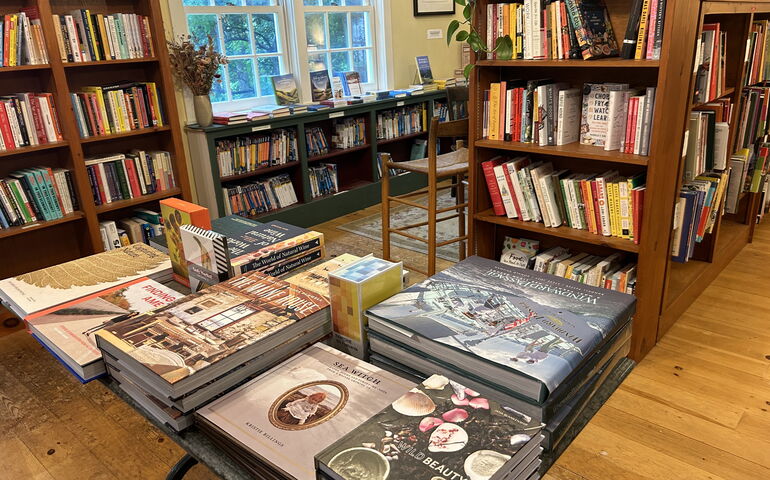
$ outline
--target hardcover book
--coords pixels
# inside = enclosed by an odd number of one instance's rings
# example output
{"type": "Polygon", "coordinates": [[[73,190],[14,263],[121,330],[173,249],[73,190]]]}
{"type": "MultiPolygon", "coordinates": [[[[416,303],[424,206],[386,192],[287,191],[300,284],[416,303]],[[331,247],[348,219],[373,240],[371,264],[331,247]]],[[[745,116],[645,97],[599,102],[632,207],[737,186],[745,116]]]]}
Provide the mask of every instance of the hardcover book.
{"type": "Polygon", "coordinates": [[[214,430],[221,436],[226,437],[249,463],[261,463],[285,476],[302,480],[312,480],[316,478],[314,455],[364,422],[415,385],[379,368],[318,343],[198,411],[196,415],[206,430],[214,430]]]}
{"type": "Polygon", "coordinates": [[[369,256],[340,269],[329,273],[329,294],[331,298],[331,312],[335,344],[340,350],[365,360],[367,356],[367,342],[366,335],[367,325],[364,313],[367,309],[401,291],[402,287],[403,267],[402,263],[395,263],[369,256]]]}
{"type": "Polygon", "coordinates": [[[181,238],[185,253],[189,276],[191,291],[196,292],[233,277],[230,260],[227,237],[214,231],[200,228],[190,225],[183,225],[180,229],[181,238]]]}
{"type": "Polygon", "coordinates": [[[350,71],[344,73],[345,84],[347,88],[346,89],[346,95],[351,96],[360,96],[364,94],[361,84],[360,74],[356,71],[350,71]]]}
{"type": "Polygon", "coordinates": [[[433,479],[482,480],[512,478],[511,473],[533,452],[539,452],[542,425],[536,422],[525,422],[507,410],[505,406],[442,375],[433,375],[392,403],[316,456],[317,467],[325,474],[336,480],[393,479],[433,479]]]}
{"type": "Polygon", "coordinates": [[[172,385],[199,372],[213,367],[232,356],[237,357],[238,352],[328,308],[328,301],[319,295],[257,272],[250,272],[185,297],[151,313],[110,325],[96,334],[99,348],[120,359],[130,360],[172,385]]]}
{"type": "Polygon", "coordinates": [[[433,83],[433,75],[431,69],[429,58],[428,56],[417,56],[416,58],[417,72],[420,84],[428,84],[433,83]]]}
{"type": "Polygon", "coordinates": [[[539,272],[519,269],[477,256],[473,256],[367,310],[370,329],[399,343],[422,350],[427,355],[463,369],[469,374],[495,384],[504,385],[535,402],[541,403],[618,330],[627,323],[635,308],[635,298],[630,295],[586,285],[539,272]]]}
{"type": "Polygon", "coordinates": [[[581,54],[584,60],[615,56],[619,56],[619,50],[607,8],[603,0],[566,0],[569,19],[575,31],[581,54]]]}
{"type": "Polygon", "coordinates": [[[180,230],[181,225],[191,225],[206,229],[211,229],[211,222],[208,209],[204,207],[176,198],[169,198],[160,201],[161,213],[163,220],[164,230],[170,257],[174,272],[174,279],[178,282],[189,287],[188,270],[180,230]]]}
{"type": "Polygon", "coordinates": [[[148,277],[158,280],[170,278],[171,264],[168,256],[142,243],[138,243],[125,247],[60,264],[0,281],[0,298],[14,313],[23,318],[40,311],[143,277],[148,277]]]}
{"type": "Polygon", "coordinates": [[[319,102],[333,98],[330,78],[327,70],[310,72],[311,88],[312,88],[311,97],[313,102],[319,102]]]}
{"type": "Polygon", "coordinates": [[[105,372],[104,365],[101,361],[101,354],[96,346],[93,334],[115,318],[144,313],[167,305],[183,295],[165,286],[147,278],[140,278],[130,282],[30,315],[26,320],[29,330],[43,343],[72,371],[76,373],[83,382],[89,381],[105,372]]]}
{"type": "Polygon", "coordinates": [[[583,99],[582,114],[580,132],[580,142],[587,145],[604,146],[608,131],[610,92],[616,90],[628,90],[628,84],[617,84],[607,83],[599,84],[585,83],[583,89],[583,99]]]}
{"type": "Polygon", "coordinates": [[[325,297],[330,300],[329,291],[329,273],[337,270],[360,259],[360,257],[345,253],[327,261],[304,270],[295,273],[284,279],[288,282],[314,292],[325,297]]]}
{"type": "Polygon", "coordinates": [[[277,105],[291,105],[299,103],[299,91],[297,87],[296,80],[292,74],[285,74],[271,77],[272,83],[277,105]]]}

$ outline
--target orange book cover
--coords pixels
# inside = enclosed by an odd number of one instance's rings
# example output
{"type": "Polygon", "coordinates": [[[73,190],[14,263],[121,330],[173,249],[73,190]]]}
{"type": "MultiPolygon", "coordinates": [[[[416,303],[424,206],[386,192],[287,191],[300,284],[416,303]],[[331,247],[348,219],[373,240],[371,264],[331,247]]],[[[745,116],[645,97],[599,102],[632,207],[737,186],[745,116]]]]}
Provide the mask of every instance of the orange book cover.
{"type": "Polygon", "coordinates": [[[160,202],[164,228],[175,280],[185,286],[189,286],[188,271],[180,233],[180,225],[190,225],[205,229],[211,229],[211,219],[207,208],[176,198],[168,198],[160,202]]]}

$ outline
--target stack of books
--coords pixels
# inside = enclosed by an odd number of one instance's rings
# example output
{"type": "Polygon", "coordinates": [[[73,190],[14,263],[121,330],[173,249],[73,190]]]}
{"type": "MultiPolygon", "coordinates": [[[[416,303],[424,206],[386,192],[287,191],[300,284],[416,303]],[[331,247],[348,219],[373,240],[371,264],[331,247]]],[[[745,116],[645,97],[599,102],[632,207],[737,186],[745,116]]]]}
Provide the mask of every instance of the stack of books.
{"type": "Polygon", "coordinates": [[[48,64],[49,60],[42,30],[41,22],[37,6],[21,8],[19,13],[7,14],[1,17],[0,30],[0,67],[10,67],[24,65],[31,65],[48,64]]]}
{"type": "Polygon", "coordinates": [[[70,93],[71,100],[81,138],[109,135],[138,129],[163,126],[164,118],[162,102],[154,82],[124,82],[105,86],[91,86],[83,87],[79,93],[70,93]]]}
{"type": "Polygon", "coordinates": [[[11,150],[28,146],[42,145],[63,140],[54,100],[52,93],[19,93],[0,96],[0,150],[11,150]]]}
{"type": "Polygon", "coordinates": [[[233,186],[223,186],[222,193],[225,205],[225,210],[227,215],[235,214],[245,216],[253,216],[297,204],[298,200],[291,178],[288,174],[280,175],[233,186]]]}
{"type": "Polygon", "coordinates": [[[633,240],[636,244],[640,242],[645,188],[645,173],[623,178],[615,169],[599,174],[572,173],[564,168],[556,172],[551,162],[532,161],[529,157],[518,157],[511,159],[496,157],[481,163],[495,214],[525,221],[541,222],[548,227],[559,227],[563,225],[597,234],[633,240]]]}
{"type": "Polygon", "coordinates": [[[292,114],[291,110],[289,105],[262,105],[253,109],[252,109],[251,113],[257,116],[256,118],[262,117],[267,118],[279,118],[288,116],[292,114]]]}
{"type": "Polygon", "coordinates": [[[311,197],[316,198],[321,196],[334,194],[339,192],[339,188],[337,168],[337,164],[321,163],[316,166],[308,168],[308,174],[310,182],[311,192],[311,197]]]}
{"type": "Polygon", "coordinates": [[[302,269],[284,278],[288,282],[319,294],[330,300],[329,273],[359,260],[361,258],[348,253],[344,253],[322,263],[302,269]]]}
{"type": "Polygon", "coordinates": [[[34,167],[21,170],[10,173],[8,177],[0,180],[0,229],[6,229],[15,226],[21,226],[41,221],[56,220],[79,209],[78,199],[75,190],[71,171],[59,168],[41,167],[34,167]]]}
{"type": "MultiPolygon", "coordinates": [[[[707,172],[697,176],[683,185],[676,204],[673,226],[672,253],[672,260],[683,264],[693,257],[695,245],[702,242],[706,234],[711,234],[722,209],[729,177],[729,172],[723,171],[721,172],[707,172]]],[[[767,159],[768,151],[766,147],[759,157],[767,159]]]]}
{"type": "Polygon", "coordinates": [[[326,139],[326,135],[321,127],[311,127],[306,130],[306,141],[308,153],[308,157],[320,156],[329,152],[329,145],[326,139]]]}
{"type": "Polygon", "coordinates": [[[164,227],[159,213],[145,209],[138,209],[133,212],[133,216],[124,218],[116,221],[110,220],[100,222],[100,230],[102,241],[105,251],[121,248],[136,243],[142,243],[150,245],[150,240],[164,235],[164,227]]]}
{"type": "MultiPolygon", "coordinates": [[[[519,428],[534,428],[545,423],[542,447],[546,453],[560,448],[565,428],[574,421],[610,372],[629,351],[632,317],[636,299],[630,295],[580,284],[543,273],[513,267],[478,257],[471,257],[367,310],[373,364],[428,377],[438,372],[469,389],[452,388],[451,403],[462,411],[451,411],[422,420],[426,429],[467,416],[479,408],[496,410],[493,402],[499,403],[510,419],[519,421],[519,428]]],[[[540,443],[534,429],[525,442],[540,443]]],[[[456,438],[460,445],[472,441],[469,436],[456,438]]],[[[482,439],[496,430],[479,431],[482,439]]],[[[507,438],[512,445],[519,436],[507,438]]]]}
{"type": "Polygon", "coordinates": [[[85,162],[88,173],[93,198],[96,205],[108,204],[117,201],[124,200],[173,189],[176,185],[170,153],[166,151],[149,151],[135,150],[128,154],[119,153],[110,155],[85,158],[85,162]]]}
{"type": "Polygon", "coordinates": [[[249,120],[249,115],[245,112],[216,112],[213,117],[213,123],[221,125],[235,125],[247,123],[249,120]]]}
{"type": "Polygon", "coordinates": [[[348,118],[336,120],[334,124],[334,132],[331,138],[331,142],[334,148],[341,149],[347,149],[364,145],[367,143],[367,137],[366,122],[364,117],[357,117],[355,118],[348,118]]]}
{"type": "Polygon", "coordinates": [[[296,129],[277,129],[265,134],[240,136],[219,140],[215,144],[218,165],[222,176],[230,176],[251,172],[261,168],[299,161],[296,129]]]}
{"type": "MultiPolygon", "coordinates": [[[[330,328],[328,301],[320,295],[258,272],[250,272],[179,299],[148,314],[112,322],[95,334],[97,344],[111,373],[118,371],[119,380],[132,382],[126,393],[153,397],[178,415],[173,423],[163,416],[158,420],[172,424],[189,424],[191,412],[261,371],[273,366],[287,357],[328,335],[330,328]]],[[[166,413],[164,409],[156,409],[155,413],[166,413]]]]}
{"type": "Polygon", "coordinates": [[[148,17],[132,13],[96,14],[87,9],[79,9],[64,15],[53,14],[53,22],[56,32],[61,62],[84,62],[153,57],[154,53],[151,30],[148,17]]]}
{"type": "Polygon", "coordinates": [[[377,139],[391,139],[406,135],[423,132],[427,123],[427,112],[424,104],[419,104],[410,106],[377,112],[377,139]]]}
{"type": "Polygon", "coordinates": [[[482,136],[487,139],[533,143],[543,146],[563,145],[576,142],[601,147],[608,151],[615,150],[630,154],[648,155],[655,101],[655,88],[632,89],[626,84],[585,84],[582,91],[563,83],[556,83],[549,79],[534,80],[511,80],[490,84],[490,89],[485,92],[483,129],[482,136]]]}

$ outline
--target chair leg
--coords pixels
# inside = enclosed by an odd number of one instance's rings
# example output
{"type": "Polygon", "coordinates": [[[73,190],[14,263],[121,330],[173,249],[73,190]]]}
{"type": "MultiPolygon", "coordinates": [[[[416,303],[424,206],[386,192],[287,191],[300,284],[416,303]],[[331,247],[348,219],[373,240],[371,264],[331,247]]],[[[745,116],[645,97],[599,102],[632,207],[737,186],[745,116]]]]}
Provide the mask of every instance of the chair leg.
{"type": "MultiPolygon", "coordinates": [[[[462,173],[457,175],[456,180],[457,187],[456,206],[465,203],[464,181],[465,175],[462,173]]],[[[465,208],[458,209],[458,229],[459,237],[465,236],[466,231],[466,217],[465,208]]],[[[465,259],[467,254],[467,241],[458,241],[459,254],[459,258],[461,261],[465,259]]]]}
{"type": "Polygon", "coordinates": [[[382,241],[383,259],[390,260],[390,220],[389,179],[389,171],[387,165],[383,164],[382,168],[381,189],[381,195],[382,201],[381,205],[382,213],[382,241]]]}
{"type": "Polygon", "coordinates": [[[429,276],[434,276],[436,268],[436,237],[437,183],[436,172],[429,172],[428,177],[428,270],[429,276]]]}

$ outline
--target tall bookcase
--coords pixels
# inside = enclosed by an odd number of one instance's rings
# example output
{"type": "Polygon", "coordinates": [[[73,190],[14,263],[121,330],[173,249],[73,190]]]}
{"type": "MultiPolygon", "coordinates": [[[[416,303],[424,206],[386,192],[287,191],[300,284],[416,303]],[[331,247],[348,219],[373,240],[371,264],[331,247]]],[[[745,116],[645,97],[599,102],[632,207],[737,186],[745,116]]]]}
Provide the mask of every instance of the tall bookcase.
{"type": "Polygon", "coordinates": [[[191,197],[178,114],[166,46],[159,0],[97,0],[90,2],[71,0],[31,0],[23,3],[5,2],[0,10],[2,14],[18,12],[20,8],[36,6],[40,15],[45,44],[50,60],[49,64],[0,68],[0,95],[21,92],[52,92],[64,141],[0,152],[0,178],[17,169],[43,165],[71,169],[81,209],[60,219],[0,230],[0,278],[6,277],[103,251],[98,222],[130,216],[131,209],[142,207],[157,209],[159,200],[172,196],[191,197]],[[62,15],[85,7],[92,13],[133,13],[148,16],[156,57],[136,59],[65,63],[60,59],[53,14],[62,15]],[[137,130],[106,136],[80,138],[69,95],[84,86],[106,84],[121,81],[150,81],[156,83],[165,117],[164,126],[137,130]],[[84,160],[85,156],[128,151],[135,148],[167,150],[171,153],[177,188],[150,195],[98,206],[94,204],[84,160]]]}
{"type": "MultiPolygon", "coordinates": [[[[699,293],[750,239],[751,225],[757,202],[752,195],[744,195],[741,215],[725,217],[700,248],[698,259],[682,266],[670,263],[671,226],[674,214],[674,203],[680,189],[683,164],[683,146],[688,115],[693,106],[690,102],[696,41],[704,15],[721,15],[733,10],[743,12],[744,18],[730,20],[730,55],[742,62],[752,9],[764,8],[770,11],[770,4],[743,4],[689,0],[667,0],[666,5],[663,44],[660,60],[628,60],[617,58],[591,60],[496,60],[476,59],[471,76],[471,137],[470,142],[471,238],[476,254],[490,258],[500,256],[504,235],[525,236],[538,239],[544,248],[560,245],[579,251],[605,255],[620,251],[637,258],[638,270],[636,293],[638,301],[633,330],[631,358],[641,359],[699,293]],[[484,92],[492,82],[513,78],[529,79],[550,78],[577,86],[593,82],[620,82],[642,87],[656,86],[657,92],[649,156],[630,155],[576,143],[560,146],[542,147],[527,143],[484,140],[482,134],[484,92]],[[534,159],[551,161],[556,169],[567,168],[574,172],[598,173],[614,168],[624,176],[646,171],[647,185],[640,244],[636,245],[628,240],[595,235],[568,227],[548,228],[540,223],[527,222],[494,215],[480,163],[498,155],[529,155],[534,159]]],[[[605,0],[615,34],[622,42],[633,0],[605,0]]],[[[482,38],[486,38],[486,7],[490,0],[479,0],[476,5],[476,26],[482,38]]],[[[729,93],[740,99],[740,73],[737,66],[731,66],[728,76],[735,87],[729,93]]]]}

